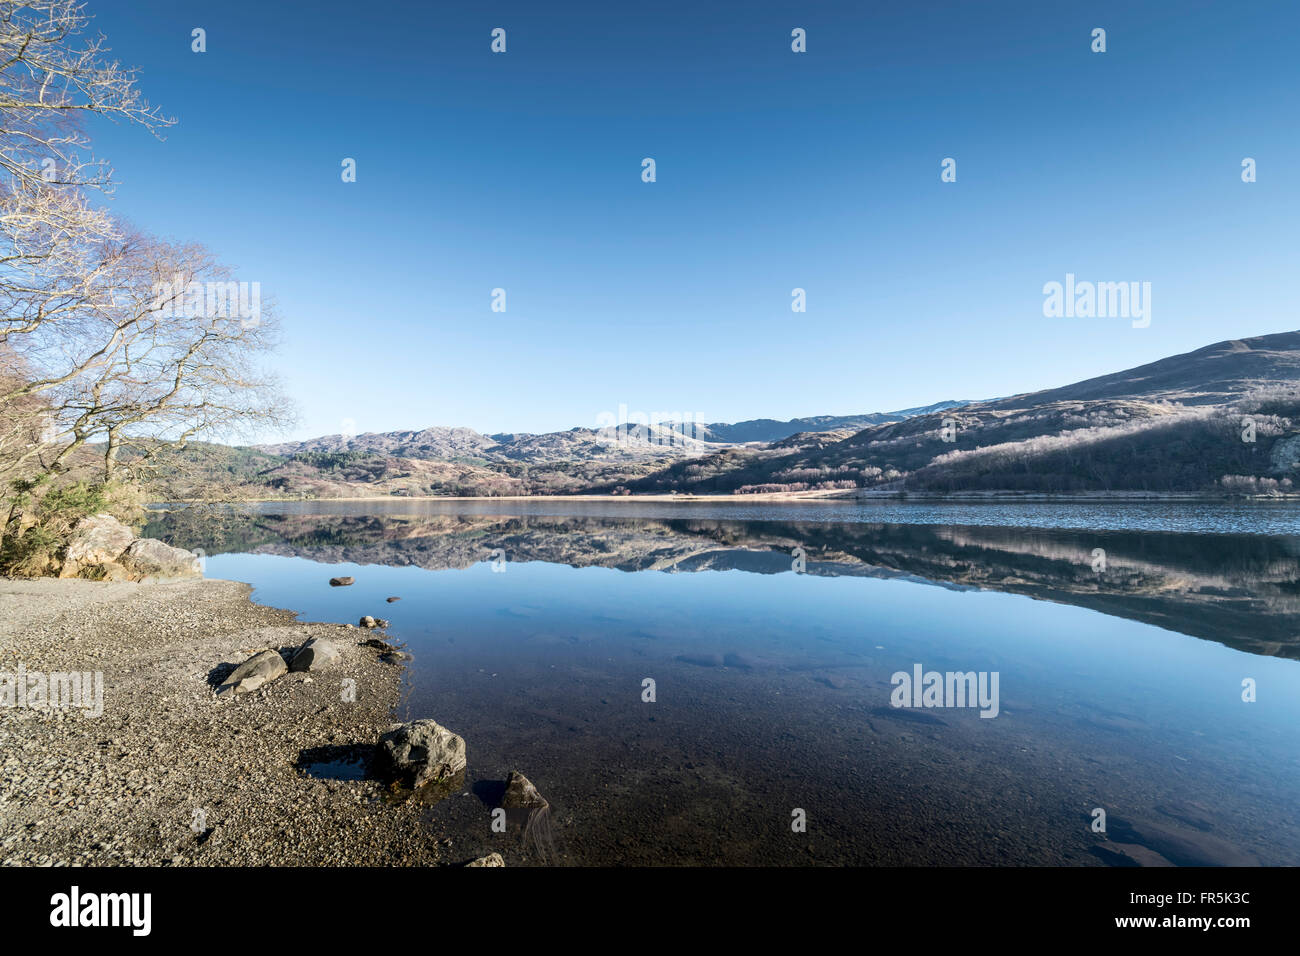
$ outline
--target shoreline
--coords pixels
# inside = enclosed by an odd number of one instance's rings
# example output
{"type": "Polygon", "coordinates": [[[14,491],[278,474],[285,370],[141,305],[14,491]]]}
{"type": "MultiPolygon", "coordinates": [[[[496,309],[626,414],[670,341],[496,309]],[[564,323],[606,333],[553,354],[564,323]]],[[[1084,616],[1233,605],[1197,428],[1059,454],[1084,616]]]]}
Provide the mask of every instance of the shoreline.
{"type": "Polygon", "coordinates": [[[808,503],[843,502],[850,503],[1021,502],[1095,503],[1102,502],[1146,502],[1223,503],[1253,501],[1300,501],[1300,493],[1261,495],[1223,495],[1117,491],[1062,494],[1043,492],[962,492],[939,494],[907,492],[877,492],[861,489],[856,492],[836,491],[749,494],[555,495],[483,496],[410,496],[388,495],[312,498],[244,498],[232,500],[176,499],[149,503],[151,508],[172,505],[209,505],[402,502],[556,502],[709,503],[808,503]]]}
{"type": "Polygon", "coordinates": [[[404,664],[381,661],[382,650],[363,643],[379,635],[350,625],[301,622],[290,612],[254,604],[248,583],[210,579],[139,583],[0,578],[0,672],[102,672],[104,714],[96,718],[71,709],[0,707],[0,865],[425,866],[444,862],[435,838],[420,822],[419,803],[387,800],[382,782],[338,772],[313,777],[305,768],[319,763],[335,770],[355,764],[397,720],[392,714],[401,701],[404,664]],[[298,647],[310,637],[328,638],[343,657],[329,670],[287,674],[249,694],[217,698],[214,682],[258,649],[298,647]],[[339,692],[344,678],[356,681],[355,703],[339,692]]]}

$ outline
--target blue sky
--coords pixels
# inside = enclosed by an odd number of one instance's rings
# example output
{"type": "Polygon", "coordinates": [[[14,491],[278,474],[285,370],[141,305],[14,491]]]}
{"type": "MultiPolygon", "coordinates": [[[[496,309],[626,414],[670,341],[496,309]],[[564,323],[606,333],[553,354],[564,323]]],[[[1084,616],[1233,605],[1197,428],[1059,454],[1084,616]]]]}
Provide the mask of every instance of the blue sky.
{"type": "Polygon", "coordinates": [[[94,126],[97,150],[117,168],[116,210],[142,229],[204,244],[278,302],[286,340],[275,362],[303,413],[295,438],[337,432],[462,425],[488,432],[592,427],[605,410],[691,411],[710,421],[864,412],[1052,387],[1231,338],[1300,328],[1292,277],[1296,270],[1300,7],[1291,2],[961,3],[417,3],[89,0],[117,58],[141,69],[144,92],[179,121],[162,143],[133,127],[94,126]],[[1071,272],[1086,280],[1151,282],[1151,327],[1136,330],[1127,319],[1044,318],[1042,286],[1071,272]],[[790,52],[792,28],[806,29],[808,53],[790,52]],[[489,51],[493,27],[507,30],[507,53],[489,51]],[[1090,51],[1092,28],[1107,29],[1107,53],[1090,51]],[[1241,182],[1242,158],[1257,159],[1258,182],[1241,182]],[[807,289],[807,313],[791,312],[792,288],[807,289]],[[190,51],[192,28],[207,30],[207,53],[190,51]],[[957,182],[939,181],[944,157],[957,159],[957,182]],[[357,159],[357,182],[341,182],[342,158],[357,159]],[[656,159],[657,182],[641,182],[642,158],[656,159]],[[507,312],[490,310],[492,289],[506,289],[507,312]]]}

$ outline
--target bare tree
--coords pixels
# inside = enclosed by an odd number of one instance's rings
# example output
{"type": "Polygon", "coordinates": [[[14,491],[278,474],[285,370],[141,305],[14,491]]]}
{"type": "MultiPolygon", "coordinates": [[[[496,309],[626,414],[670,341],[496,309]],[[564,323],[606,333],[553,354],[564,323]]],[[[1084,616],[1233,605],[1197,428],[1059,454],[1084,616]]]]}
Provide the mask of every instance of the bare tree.
{"type": "Polygon", "coordinates": [[[49,440],[58,438],[44,414],[50,389],[73,382],[103,357],[98,347],[87,350],[86,308],[102,292],[118,230],[110,216],[88,198],[87,190],[109,191],[112,174],[106,163],[91,156],[82,120],[93,115],[137,123],[156,134],[172,122],[150,107],[139,92],[136,73],[108,58],[103,36],[85,36],[90,21],[80,0],[0,0],[0,476],[45,462],[49,440]]]}
{"type": "Polygon", "coordinates": [[[103,35],[85,35],[91,23],[82,0],[0,0],[0,168],[11,185],[21,182],[36,186],[109,187],[112,172],[105,162],[84,154],[90,144],[79,120],[95,115],[137,123],[156,133],[174,122],[149,105],[138,88],[138,72],[110,59],[103,35]]]}
{"type": "MultiPolygon", "coordinates": [[[[140,125],[156,135],[173,122],[148,104],[137,87],[137,73],[110,59],[102,36],[88,34],[89,20],[81,0],[0,0],[0,480],[22,500],[40,483],[97,455],[103,480],[146,468],[160,451],[199,437],[228,437],[284,419],[287,406],[260,362],[275,340],[274,309],[261,303],[258,284],[238,283],[202,246],[168,243],[130,230],[91,195],[111,191],[112,169],[91,154],[82,120],[96,116],[140,125]]],[[[5,535],[22,526],[21,505],[10,508],[5,535]]]]}
{"type": "Polygon", "coordinates": [[[199,244],[171,244],[138,233],[101,242],[94,279],[60,304],[59,320],[44,323],[27,335],[24,371],[0,397],[0,408],[23,399],[35,400],[44,424],[44,440],[0,459],[0,476],[39,464],[41,471],[59,471],[91,443],[102,443],[103,480],[113,479],[124,462],[134,476],[164,448],[182,445],[194,437],[231,438],[287,422],[292,412],[262,362],[278,337],[273,303],[262,303],[257,283],[238,282],[199,244]]]}

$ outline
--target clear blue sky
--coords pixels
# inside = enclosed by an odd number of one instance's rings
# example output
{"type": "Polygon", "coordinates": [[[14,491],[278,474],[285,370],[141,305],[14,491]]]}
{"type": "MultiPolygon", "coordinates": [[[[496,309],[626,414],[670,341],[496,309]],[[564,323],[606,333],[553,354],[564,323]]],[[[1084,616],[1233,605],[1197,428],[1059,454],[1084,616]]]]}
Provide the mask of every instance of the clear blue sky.
{"type": "Polygon", "coordinates": [[[721,3],[499,3],[90,0],[90,9],[119,59],[142,70],[145,93],[180,121],[162,143],[131,127],[94,128],[97,148],[117,169],[116,209],[139,226],[172,238],[202,241],[279,303],[287,338],[277,363],[304,416],[296,438],[335,432],[350,418],[361,432],[460,424],[486,431],[541,431],[593,425],[602,410],[697,411],[710,421],[864,412],[1055,386],[1231,338],[1300,328],[1295,291],[1300,152],[1300,6],[1293,2],[721,3]],[[1152,282],[1152,325],[1139,330],[1123,319],[1044,318],[1042,286],[1070,272],[1086,280],[1152,282]],[[807,314],[790,312],[791,288],[807,289],[807,314]],[[940,183],[942,158],[958,160],[958,182],[940,183]],[[792,28],[807,29],[808,53],[790,52],[792,28]],[[1257,159],[1258,183],[1241,183],[1241,159],[1257,159]],[[489,51],[492,28],[507,29],[507,53],[489,51]],[[207,53],[190,52],[192,28],[207,29],[207,53]],[[1107,53],[1090,52],[1092,28],[1107,29],[1107,53]],[[358,160],[358,182],[340,181],[342,158],[358,160]],[[656,158],[658,182],[641,182],[641,159],[656,158]],[[507,289],[507,313],[489,310],[494,287],[507,289]]]}

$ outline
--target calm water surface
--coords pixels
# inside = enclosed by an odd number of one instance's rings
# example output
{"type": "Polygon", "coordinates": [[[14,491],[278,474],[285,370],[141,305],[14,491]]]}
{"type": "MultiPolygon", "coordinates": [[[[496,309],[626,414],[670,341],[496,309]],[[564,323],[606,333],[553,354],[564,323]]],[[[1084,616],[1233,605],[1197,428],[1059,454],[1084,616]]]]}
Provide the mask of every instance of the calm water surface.
{"type": "Polygon", "coordinates": [[[432,823],[465,858],[500,849],[512,864],[536,861],[513,834],[493,835],[489,815],[507,771],[524,771],[553,805],[558,863],[771,864],[1300,864],[1300,743],[1300,508],[1278,504],[678,504],[638,502],[388,502],[283,504],[159,515],[148,532],[208,553],[207,576],[250,582],[257,602],[294,610],[305,620],[355,622],[363,613],[390,619],[389,633],[413,655],[402,719],[432,717],[467,738],[470,765],[464,790],[427,808],[432,823]],[[998,716],[988,719],[972,708],[894,708],[891,676],[922,670],[998,673],[998,716]],[[353,587],[331,589],[329,576],[354,575],[353,587]],[[1098,807],[1106,812],[1106,832],[1092,829],[1098,807]],[[1256,701],[1243,702],[1243,681],[1254,682],[1256,701]],[[654,680],[655,702],[643,701],[644,680],[654,680]]]}

